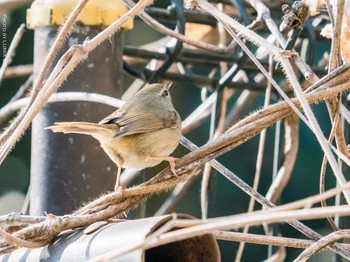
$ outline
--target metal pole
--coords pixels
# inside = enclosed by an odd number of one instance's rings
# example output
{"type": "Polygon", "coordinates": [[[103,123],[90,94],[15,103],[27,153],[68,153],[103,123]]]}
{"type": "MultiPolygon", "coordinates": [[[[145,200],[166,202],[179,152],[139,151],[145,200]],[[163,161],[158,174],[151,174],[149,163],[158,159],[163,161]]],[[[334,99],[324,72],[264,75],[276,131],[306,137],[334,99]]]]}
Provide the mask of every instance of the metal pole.
{"type": "MultiPolygon", "coordinates": [[[[115,179],[116,169],[112,161],[108,158],[94,139],[84,136],[55,134],[43,128],[59,121],[84,121],[97,122],[114,110],[113,108],[86,102],[65,102],[46,106],[35,118],[32,125],[32,140],[30,194],[30,215],[42,215],[44,211],[59,215],[68,213],[80,206],[84,202],[91,200],[107,190],[112,190],[115,179]]],[[[120,95],[122,87],[122,66],[123,32],[122,30],[89,54],[85,61],[77,67],[60,88],[58,92],[71,91],[95,92],[113,96],[120,95]]],[[[49,25],[35,28],[34,51],[34,74],[37,74],[57,34],[58,25],[49,25]]],[[[79,23],[74,28],[72,33],[61,48],[53,64],[53,68],[58,60],[72,45],[81,43],[88,38],[92,38],[104,28],[97,26],[87,26],[79,23]]],[[[100,5],[105,4],[101,0],[100,5]]]]}

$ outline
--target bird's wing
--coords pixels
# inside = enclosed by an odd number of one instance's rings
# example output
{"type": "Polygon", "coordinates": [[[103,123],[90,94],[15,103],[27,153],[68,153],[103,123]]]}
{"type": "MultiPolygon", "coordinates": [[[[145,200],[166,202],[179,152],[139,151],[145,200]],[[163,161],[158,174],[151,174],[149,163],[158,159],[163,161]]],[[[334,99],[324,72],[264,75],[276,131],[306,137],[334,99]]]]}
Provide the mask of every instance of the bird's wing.
{"type": "Polygon", "coordinates": [[[119,132],[117,132],[116,137],[125,136],[134,134],[151,132],[159,130],[165,128],[172,128],[176,127],[178,119],[178,115],[176,111],[162,112],[162,116],[154,113],[146,112],[139,113],[133,112],[126,112],[122,110],[119,110],[102,120],[99,124],[117,124],[120,128],[119,132]]]}

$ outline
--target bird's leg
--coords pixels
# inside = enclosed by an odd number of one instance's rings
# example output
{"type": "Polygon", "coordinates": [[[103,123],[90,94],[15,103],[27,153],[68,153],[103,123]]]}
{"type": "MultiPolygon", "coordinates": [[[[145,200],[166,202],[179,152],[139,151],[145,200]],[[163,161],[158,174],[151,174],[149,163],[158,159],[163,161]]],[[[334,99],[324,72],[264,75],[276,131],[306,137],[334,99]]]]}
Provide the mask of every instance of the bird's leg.
{"type": "Polygon", "coordinates": [[[159,160],[167,161],[169,162],[172,173],[177,177],[179,176],[176,173],[176,169],[175,162],[178,158],[173,157],[169,156],[165,157],[151,156],[150,155],[150,159],[159,160]]]}
{"type": "Polygon", "coordinates": [[[117,174],[116,183],[114,189],[116,192],[120,187],[120,179],[122,167],[121,166],[117,164],[117,174]]]}

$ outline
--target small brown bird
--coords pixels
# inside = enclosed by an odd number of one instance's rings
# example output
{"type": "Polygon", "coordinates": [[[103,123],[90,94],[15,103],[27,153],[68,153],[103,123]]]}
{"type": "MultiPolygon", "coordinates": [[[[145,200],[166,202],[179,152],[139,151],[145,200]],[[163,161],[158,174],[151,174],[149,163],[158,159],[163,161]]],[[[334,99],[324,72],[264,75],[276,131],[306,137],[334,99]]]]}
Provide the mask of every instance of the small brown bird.
{"type": "Polygon", "coordinates": [[[170,84],[152,84],[146,86],[138,92],[120,108],[99,122],[98,124],[86,122],[59,122],[54,125],[46,128],[54,132],[73,133],[89,135],[97,139],[105,152],[118,167],[115,191],[120,187],[120,176],[122,167],[133,169],[141,169],[157,165],[164,160],[169,162],[172,171],[176,176],[175,167],[175,162],[176,158],[168,156],[175,150],[179,143],[181,135],[181,120],[179,115],[173,106],[169,91],[170,84]]]}

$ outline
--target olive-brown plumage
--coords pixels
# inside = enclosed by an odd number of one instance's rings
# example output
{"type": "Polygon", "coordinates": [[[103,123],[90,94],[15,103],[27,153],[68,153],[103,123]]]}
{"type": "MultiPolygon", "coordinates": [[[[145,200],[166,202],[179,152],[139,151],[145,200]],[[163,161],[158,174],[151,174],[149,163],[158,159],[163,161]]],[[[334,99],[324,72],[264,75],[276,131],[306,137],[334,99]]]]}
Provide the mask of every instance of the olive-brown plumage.
{"type": "Polygon", "coordinates": [[[89,135],[93,137],[99,141],[101,146],[113,162],[117,164],[118,168],[117,179],[115,189],[119,188],[121,168],[141,169],[154,166],[164,160],[169,161],[173,173],[175,173],[175,166],[174,162],[175,158],[168,156],[175,150],[179,143],[181,135],[181,120],[179,115],[174,108],[171,99],[169,92],[169,85],[163,84],[152,84],[146,86],[138,92],[120,108],[99,122],[98,124],[85,122],[59,122],[47,128],[54,132],[73,133],[89,135]]]}

